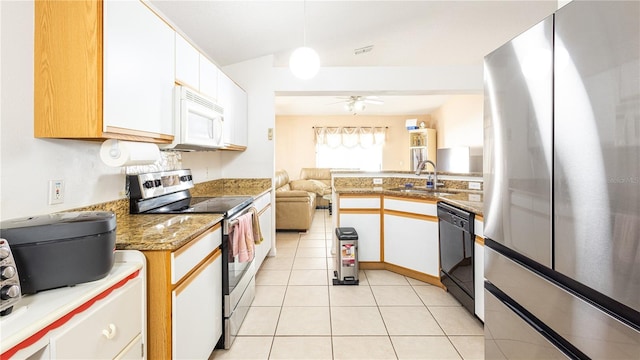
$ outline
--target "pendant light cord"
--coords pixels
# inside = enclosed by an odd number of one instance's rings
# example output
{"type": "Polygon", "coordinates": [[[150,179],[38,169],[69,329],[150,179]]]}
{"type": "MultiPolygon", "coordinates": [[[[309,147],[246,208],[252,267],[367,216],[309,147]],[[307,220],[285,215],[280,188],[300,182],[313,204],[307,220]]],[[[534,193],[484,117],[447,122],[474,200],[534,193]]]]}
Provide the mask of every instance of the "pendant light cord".
{"type": "Polygon", "coordinates": [[[303,0],[303,46],[306,47],[306,0],[303,0]]]}

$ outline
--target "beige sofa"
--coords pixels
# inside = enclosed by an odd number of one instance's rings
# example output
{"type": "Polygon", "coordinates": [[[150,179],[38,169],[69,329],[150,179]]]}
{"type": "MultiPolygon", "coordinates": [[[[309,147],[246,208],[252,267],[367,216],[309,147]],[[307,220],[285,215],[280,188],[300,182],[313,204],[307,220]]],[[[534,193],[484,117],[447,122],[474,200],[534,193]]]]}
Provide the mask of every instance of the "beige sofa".
{"type": "Polygon", "coordinates": [[[278,170],[275,174],[274,184],[275,186],[276,211],[276,230],[296,230],[305,231],[309,229],[315,213],[316,201],[316,193],[313,191],[308,191],[303,188],[310,189],[309,184],[298,180],[290,181],[288,174],[285,170],[278,170]]]}
{"type": "Polygon", "coordinates": [[[300,180],[311,180],[319,182],[315,184],[314,183],[315,187],[310,188],[316,192],[317,199],[316,200],[316,207],[327,208],[329,204],[329,200],[323,198],[324,195],[329,195],[332,193],[331,182],[331,168],[302,168],[300,174],[300,180]]]}

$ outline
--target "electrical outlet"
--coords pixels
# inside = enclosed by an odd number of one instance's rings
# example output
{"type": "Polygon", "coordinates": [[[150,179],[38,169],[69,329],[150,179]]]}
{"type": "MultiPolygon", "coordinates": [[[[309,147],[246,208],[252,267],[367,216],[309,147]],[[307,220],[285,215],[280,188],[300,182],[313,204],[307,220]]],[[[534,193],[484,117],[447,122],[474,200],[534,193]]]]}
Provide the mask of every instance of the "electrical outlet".
{"type": "Polygon", "coordinates": [[[268,140],[272,140],[273,138],[273,128],[268,128],[268,140]]]}
{"type": "Polygon", "coordinates": [[[52,205],[56,204],[60,204],[64,202],[64,180],[49,180],[49,204],[52,205]]]}
{"type": "Polygon", "coordinates": [[[468,185],[468,189],[477,190],[481,190],[481,183],[477,182],[469,182],[468,185]]]}
{"type": "Polygon", "coordinates": [[[383,183],[383,179],[381,178],[373,178],[373,184],[376,185],[382,185],[383,183]]]}

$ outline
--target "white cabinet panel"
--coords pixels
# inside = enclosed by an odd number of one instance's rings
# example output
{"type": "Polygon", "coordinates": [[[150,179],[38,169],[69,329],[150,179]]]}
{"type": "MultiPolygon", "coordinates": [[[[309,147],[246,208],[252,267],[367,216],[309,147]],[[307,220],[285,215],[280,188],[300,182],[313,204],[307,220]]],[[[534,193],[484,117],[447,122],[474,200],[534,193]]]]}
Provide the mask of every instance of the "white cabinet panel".
{"type": "Polygon", "coordinates": [[[199,61],[200,67],[199,76],[200,92],[216,100],[218,96],[218,90],[217,86],[218,80],[218,75],[219,71],[215,64],[201,54],[199,54],[199,61]]]}
{"type": "MultiPolygon", "coordinates": [[[[380,223],[381,219],[379,214],[347,214],[341,213],[339,227],[353,227],[358,234],[358,261],[380,261],[380,223]]],[[[334,232],[333,236],[336,236],[334,232]]]]}
{"type": "Polygon", "coordinates": [[[437,221],[433,221],[427,220],[388,214],[384,214],[384,246],[385,262],[394,264],[409,269],[439,277],[439,254],[438,225],[437,221]]]}
{"type": "Polygon", "coordinates": [[[233,123],[234,128],[233,133],[233,141],[234,145],[243,146],[248,146],[248,100],[247,93],[240,87],[234,84],[233,91],[233,123]]]}
{"type": "Polygon", "coordinates": [[[257,260],[256,264],[256,268],[259,268],[271,249],[272,243],[271,232],[272,234],[272,208],[270,204],[265,208],[263,207],[264,211],[260,214],[259,219],[260,228],[262,233],[263,239],[261,244],[257,245],[256,254],[257,260]]]}
{"type": "Polygon", "coordinates": [[[384,206],[385,210],[393,210],[406,212],[424,215],[437,216],[437,207],[436,203],[431,203],[420,201],[407,201],[398,199],[390,198],[385,197],[384,202],[384,206]]]}
{"type": "Polygon", "coordinates": [[[200,73],[199,69],[200,59],[200,54],[196,48],[195,48],[184,38],[180,34],[176,33],[175,36],[175,81],[184,85],[189,86],[197,90],[200,88],[200,73]]]}
{"type": "Polygon", "coordinates": [[[67,325],[66,330],[52,338],[50,346],[52,358],[67,359],[96,359],[113,358],[121,352],[136,336],[142,332],[142,305],[140,301],[142,297],[142,281],[139,277],[127,283],[123,288],[115,291],[112,296],[100,301],[90,308],[87,313],[80,316],[67,325]]]}
{"type": "Polygon", "coordinates": [[[103,96],[104,132],[110,127],[115,127],[161,134],[173,134],[172,120],[173,116],[173,92],[175,77],[175,32],[140,1],[104,1],[104,85],[103,96]]]}
{"type": "Polygon", "coordinates": [[[272,246],[272,229],[273,211],[271,205],[271,193],[269,192],[254,200],[253,205],[256,209],[259,215],[259,223],[263,238],[263,242],[256,247],[256,268],[259,269],[263,261],[270,251],[272,246]]]}
{"type": "Polygon", "coordinates": [[[253,205],[259,213],[260,212],[265,208],[265,207],[270,205],[271,203],[271,193],[267,193],[254,200],[253,205]]]}
{"type": "Polygon", "coordinates": [[[171,260],[172,264],[171,269],[171,283],[175,284],[209,254],[221,245],[222,237],[222,230],[220,225],[212,231],[208,231],[176,251],[171,253],[171,260]]]}
{"type": "Polygon", "coordinates": [[[234,83],[227,75],[222,72],[219,72],[217,86],[218,104],[224,108],[224,116],[225,120],[224,129],[224,144],[233,144],[233,132],[234,130],[233,117],[232,96],[234,83]]]}
{"type": "Polygon", "coordinates": [[[246,92],[236,84],[224,72],[219,72],[218,77],[218,103],[224,108],[225,124],[224,139],[226,145],[230,145],[247,146],[248,138],[248,100],[246,92]]]}
{"type": "Polygon", "coordinates": [[[177,359],[207,359],[222,335],[222,265],[221,252],[217,251],[210,260],[197,270],[178,287],[172,293],[172,358],[177,359]]]}
{"type": "Polygon", "coordinates": [[[483,221],[479,220],[476,217],[474,220],[474,234],[477,236],[479,236],[484,238],[483,231],[483,221]]]}
{"type": "Polygon", "coordinates": [[[373,197],[369,198],[365,197],[345,197],[341,196],[339,199],[339,209],[380,209],[380,197],[373,197]]]}

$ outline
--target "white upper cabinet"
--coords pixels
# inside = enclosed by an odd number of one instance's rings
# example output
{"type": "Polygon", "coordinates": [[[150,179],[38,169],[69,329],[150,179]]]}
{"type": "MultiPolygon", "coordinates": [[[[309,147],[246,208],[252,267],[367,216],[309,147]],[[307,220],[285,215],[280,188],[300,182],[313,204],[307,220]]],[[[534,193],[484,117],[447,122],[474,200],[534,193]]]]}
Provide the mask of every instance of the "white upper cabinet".
{"type": "Polygon", "coordinates": [[[105,133],[111,127],[163,134],[173,134],[172,117],[172,98],[174,83],[175,32],[140,1],[104,1],[104,88],[103,92],[104,114],[103,126],[105,133]]]}
{"type": "Polygon", "coordinates": [[[214,63],[204,56],[180,34],[175,33],[175,82],[192,88],[213,99],[217,99],[218,87],[218,69],[214,63]]]}
{"type": "Polygon", "coordinates": [[[233,110],[230,105],[232,101],[231,97],[233,92],[232,88],[234,84],[232,80],[228,76],[221,71],[218,78],[218,104],[224,108],[224,116],[225,120],[224,127],[224,144],[232,144],[233,140],[233,116],[232,114],[233,110]]]}
{"type": "Polygon", "coordinates": [[[225,124],[224,125],[224,141],[227,148],[232,149],[241,150],[247,146],[248,138],[247,133],[248,129],[247,124],[248,120],[247,101],[247,95],[245,91],[236,84],[224,73],[220,72],[218,78],[218,102],[224,109],[225,124]]]}
{"type": "Polygon", "coordinates": [[[186,39],[179,34],[175,32],[175,82],[188,86],[196,90],[200,89],[200,54],[197,49],[190,44],[186,39]]]}
{"type": "Polygon", "coordinates": [[[234,103],[234,134],[233,138],[234,142],[233,144],[239,146],[246,147],[248,143],[248,102],[247,93],[243,89],[236,85],[234,88],[234,93],[233,97],[234,103]]]}
{"type": "Polygon", "coordinates": [[[201,54],[199,54],[199,59],[200,69],[199,76],[200,92],[214,99],[218,99],[218,89],[217,85],[218,81],[218,75],[219,71],[215,64],[201,54]]]}

